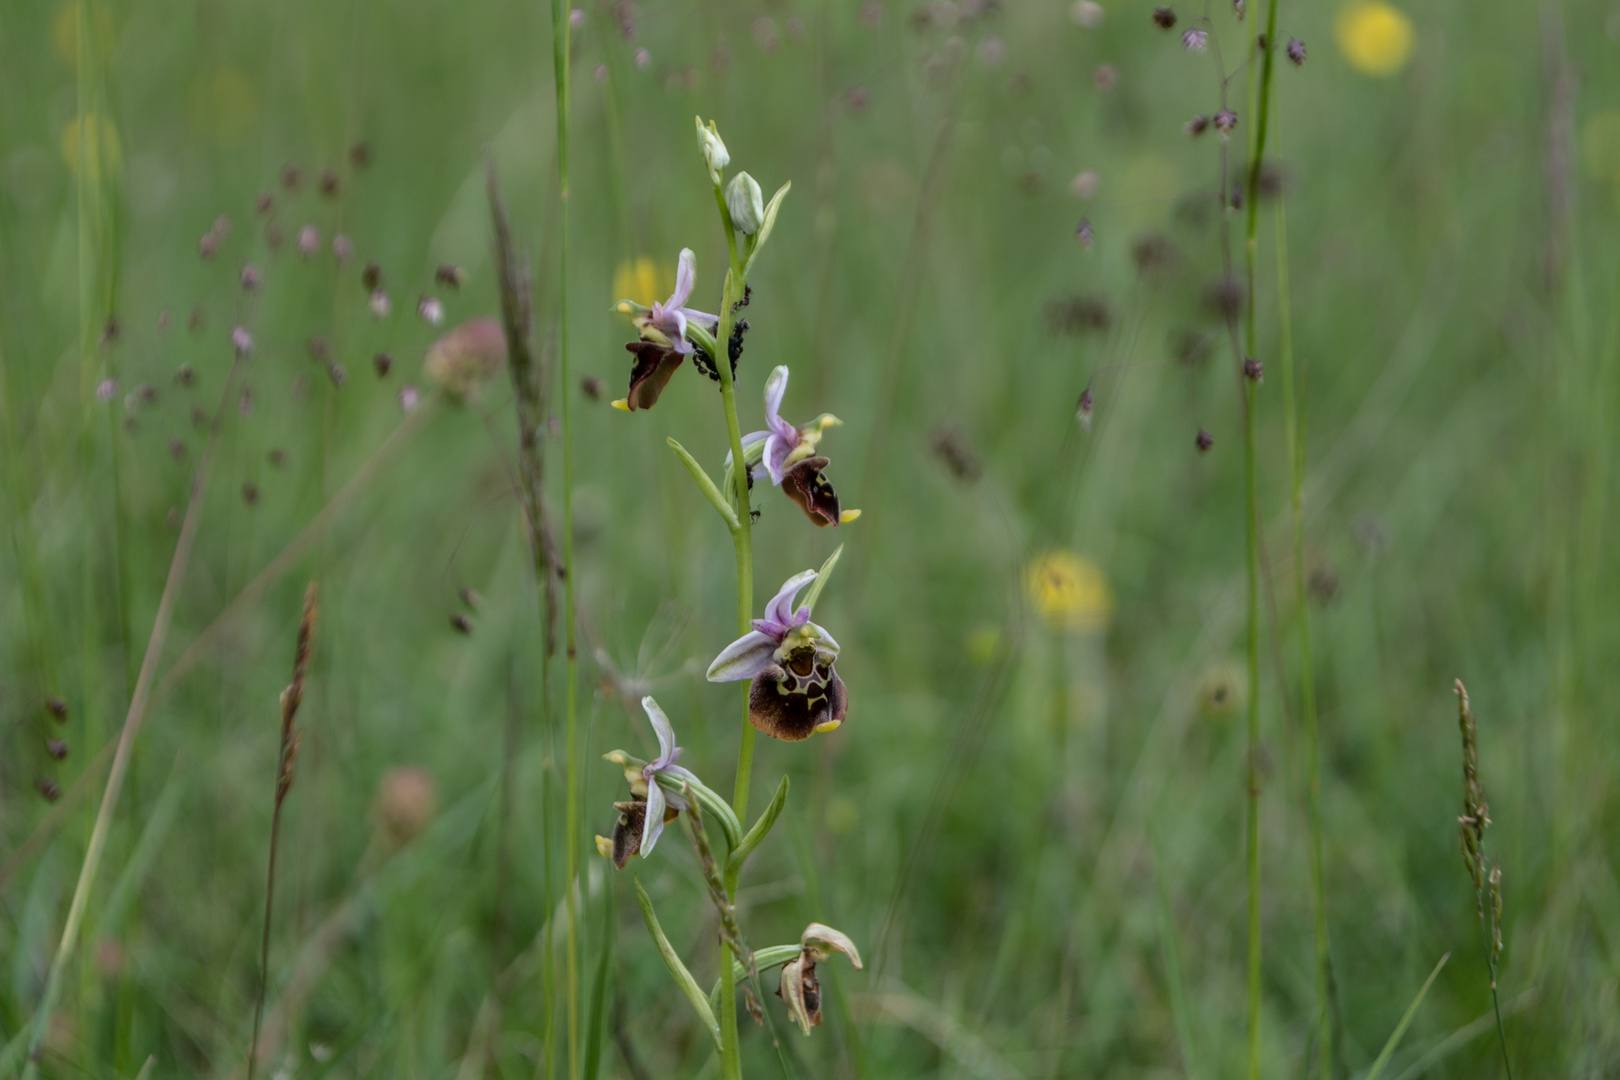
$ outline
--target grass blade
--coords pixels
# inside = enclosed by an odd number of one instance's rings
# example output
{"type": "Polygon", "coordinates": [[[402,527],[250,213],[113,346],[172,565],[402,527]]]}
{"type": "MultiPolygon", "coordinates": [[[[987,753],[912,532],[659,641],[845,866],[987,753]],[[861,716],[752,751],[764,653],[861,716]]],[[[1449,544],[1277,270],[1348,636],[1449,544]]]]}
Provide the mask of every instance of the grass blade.
{"type": "Polygon", "coordinates": [[[1442,956],[1408,1007],[1363,1080],[1376,1080],[1384,1069],[1432,984],[1449,959],[1449,952],[1442,956]]]}
{"type": "Polygon", "coordinates": [[[752,852],[767,836],[784,806],[789,786],[788,777],[784,775],[771,802],[734,849],[729,861],[732,867],[739,870],[752,852]]]}
{"type": "Polygon", "coordinates": [[[734,531],[738,528],[737,514],[727,502],[699,462],[672,436],[665,440],[678,456],[701,491],[727,524],[728,528],[734,531]]]}

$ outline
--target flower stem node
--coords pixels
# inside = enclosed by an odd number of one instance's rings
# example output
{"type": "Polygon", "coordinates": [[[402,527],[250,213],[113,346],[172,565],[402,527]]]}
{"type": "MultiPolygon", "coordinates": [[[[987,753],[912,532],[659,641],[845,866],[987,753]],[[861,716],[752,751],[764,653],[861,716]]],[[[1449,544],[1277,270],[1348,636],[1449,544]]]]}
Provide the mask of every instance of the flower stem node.
{"type": "Polygon", "coordinates": [[[695,118],[699,148],[707,167],[711,181],[716,185],[720,184],[723,173],[730,161],[729,153],[718,132],[716,124],[711,120],[706,126],[700,117],[695,118]]]}
{"type": "Polygon", "coordinates": [[[762,191],[756,180],[746,172],[739,172],[725,187],[725,202],[734,227],[741,234],[751,236],[758,232],[764,220],[765,209],[762,191]]]}
{"type": "Polygon", "coordinates": [[[848,691],[834,669],[840,646],[825,629],[810,621],[811,603],[794,608],[798,593],[822,575],[809,569],[788,579],[766,607],[763,618],[752,621],[752,630],[724,648],[708,669],[707,678],[714,683],[752,679],[749,697],[749,720],[757,730],[783,741],[802,741],[814,733],[827,732],[840,726],[848,712],[848,691]]]}

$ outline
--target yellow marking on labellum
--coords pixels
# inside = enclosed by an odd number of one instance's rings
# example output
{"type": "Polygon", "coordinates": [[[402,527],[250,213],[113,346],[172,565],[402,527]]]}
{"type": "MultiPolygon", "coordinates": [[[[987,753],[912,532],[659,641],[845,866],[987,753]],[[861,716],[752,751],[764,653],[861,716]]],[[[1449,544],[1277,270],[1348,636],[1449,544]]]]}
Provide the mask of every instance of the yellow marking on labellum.
{"type": "Polygon", "coordinates": [[[845,524],[850,523],[858,519],[861,515],[862,511],[856,508],[842,510],[840,514],[840,523],[845,524]]]}
{"type": "Polygon", "coordinates": [[[612,407],[621,411],[631,411],[628,403],[628,399],[623,398],[616,399],[611,402],[612,407]]]}
{"type": "Polygon", "coordinates": [[[816,725],[813,730],[817,733],[827,733],[832,731],[841,726],[842,721],[838,720],[831,720],[816,725]]]}

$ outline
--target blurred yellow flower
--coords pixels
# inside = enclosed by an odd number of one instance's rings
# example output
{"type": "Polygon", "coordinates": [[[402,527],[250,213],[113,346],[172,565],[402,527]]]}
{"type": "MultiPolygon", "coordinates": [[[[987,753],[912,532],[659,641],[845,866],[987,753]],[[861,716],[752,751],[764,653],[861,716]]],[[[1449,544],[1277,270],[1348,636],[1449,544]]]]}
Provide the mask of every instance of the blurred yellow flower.
{"type": "MultiPolygon", "coordinates": [[[[91,180],[100,180],[103,159],[115,173],[121,166],[121,145],[116,129],[111,121],[95,113],[85,114],[85,148],[89,166],[88,175],[91,180]]],[[[81,117],[75,116],[63,129],[60,144],[61,154],[70,171],[77,175],[80,167],[81,117]]]]}
{"type": "MultiPolygon", "coordinates": [[[[71,0],[60,8],[53,24],[52,36],[57,53],[69,66],[77,67],[78,58],[79,6],[77,0],[71,0]]],[[[92,49],[104,61],[111,53],[113,32],[111,19],[106,3],[96,3],[91,6],[92,49]]]]}
{"type": "Polygon", "coordinates": [[[1095,564],[1071,552],[1059,550],[1046,553],[1031,562],[1025,572],[1025,585],[1032,604],[1052,628],[1095,632],[1105,629],[1111,617],[1113,602],[1106,578],[1095,564]]]}
{"type": "Polygon", "coordinates": [[[1410,19],[1400,10],[1382,0],[1354,0],[1340,9],[1335,23],[1336,37],[1341,51],[1352,66],[1365,74],[1379,76],[1393,75],[1404,67],[1410,56],[1413,40],[1413,27],[1410,19]]]}
{"type": "Polygon", "coordinates": [[[673,290],[673,277],[650,257],[643,255],[622,262],[615,271],[613,281],[613,294],[615,301],[625,299],[646,306],[665,299],[673,290]]]}
{"type": "Polygon", "coordinates": [[[1589,175],[1595,179],[1620,179],[1620,111],[1610,110],[1594,115],[1583,125],[1581,141],[1582,157],[1589,175]]]}
{"type": "Polygon", "coordinates": [[[976,627],[969,632],[964,643],[967,655],[974,664],[982,666],[991,662],[1001,646],[1001,631],[999,627],[987,624],[976,627]]]}
{"type": "Polygon", "coordinates": [[[190,89],[190,110],[194,125],[221,143],[235,143],[250,132],[257,119],[258,93],[252,82],[241,72],[233,68],[222,68],[209,75],[199,76],[190,89]]]}

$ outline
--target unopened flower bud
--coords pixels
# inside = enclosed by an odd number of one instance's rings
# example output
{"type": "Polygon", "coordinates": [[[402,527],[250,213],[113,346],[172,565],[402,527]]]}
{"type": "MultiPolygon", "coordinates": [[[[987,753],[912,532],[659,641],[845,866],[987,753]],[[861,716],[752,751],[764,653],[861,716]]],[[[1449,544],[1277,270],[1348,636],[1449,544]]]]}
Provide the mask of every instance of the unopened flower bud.
{"type": "Polygon", "coordinates": [[[740,172],[726,185],[725,200],[735,230],[745,235],[753,235],[758,231],[764,216],[764,202],[760,185],[746,172],[740,172]]]}
{"type": "Polygon", "coordinates": [[[697,133],[700,151],[705,161],[712,182],[719,184],[724,169],[729,165],[729,153],[718,132],[715,122],[711,120],[706,127],[700,118],[696,118],[697,133]]]}

